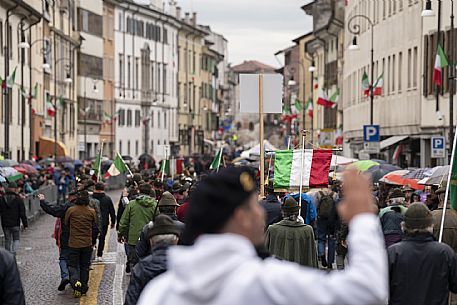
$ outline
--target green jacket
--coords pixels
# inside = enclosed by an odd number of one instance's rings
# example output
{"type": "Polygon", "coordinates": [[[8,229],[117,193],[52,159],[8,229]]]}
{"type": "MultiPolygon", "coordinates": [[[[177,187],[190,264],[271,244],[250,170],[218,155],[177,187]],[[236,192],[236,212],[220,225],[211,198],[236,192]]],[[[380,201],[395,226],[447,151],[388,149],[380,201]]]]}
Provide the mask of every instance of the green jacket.
{"type": "Polygon", "coordinates": [[[316,247],[313,230],[311,226],[298,222],[286,219],[268,227],[266,234],[266,247],[271,254],[281,259],[297,263],[304,266],[314,267],[318,268],[318,263],[316,247]]]}
{"type": "Polygon", "coordinates": [[[151,197],[146,195],[141,195],[134,200],[129,202],[126,207],[122,215],[119,225],[119,234],[127,239],[129,245],[136,245],[140,236],[141,231],[146,224],[153,220],[157,211],[156,207],[157,205],[157,201],[151,197]]]}

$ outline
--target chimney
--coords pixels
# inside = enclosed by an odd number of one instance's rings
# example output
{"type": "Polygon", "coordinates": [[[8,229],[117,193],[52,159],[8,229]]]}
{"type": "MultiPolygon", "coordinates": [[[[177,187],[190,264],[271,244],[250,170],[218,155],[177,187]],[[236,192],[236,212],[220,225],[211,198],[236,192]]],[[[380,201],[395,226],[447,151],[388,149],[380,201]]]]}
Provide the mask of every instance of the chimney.
{"type": "Polygon", "coordinates": [[[193,26],[197,26],[197,12],[193,12],[192,15],[193,16],[192,19],[193,26]]]}
{"type": "Polygon", "coordinates": [[[181,20],[181,7],[177,6],[176,9],[176,18],[179,20],[181,20]]]}
{"type": "Polygon", "coordinates": [[[183,20],[187,23],[189,23],[189,14],[190,16],[189,12],[186,12],[185,15],[185,19],[183,20]]]}

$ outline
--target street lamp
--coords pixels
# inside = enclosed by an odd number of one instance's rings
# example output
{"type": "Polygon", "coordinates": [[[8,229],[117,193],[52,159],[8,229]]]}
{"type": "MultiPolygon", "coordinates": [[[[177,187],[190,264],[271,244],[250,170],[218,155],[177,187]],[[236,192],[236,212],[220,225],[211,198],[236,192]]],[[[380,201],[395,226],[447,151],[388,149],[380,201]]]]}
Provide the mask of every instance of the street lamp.
{"type": "Polygon", "coordinates": [[[312,61],[312,63],[310,67],[309,66],[308,71],[312,73],[316,71],[316,68],[314,64],[314,61],[312,61]]]}
{"type": "Polygon", "coordinates": [[[425,5],[425,9],[422,11],[421,16],[424,17],[432,17],[436,15],[432,9],[432,5],[431,0],[427,0],[425,5]]]}
{"type": "Polygon", "coordinates": [[[371,80],[372,84],[370,86],[370,125],[373,125],[373,121],[374,99],[374,90],[373,86],[374,80],[374,24],[370,18],[364,15],[355,15],[349,19],[348,24],[348,28],[349,32],[355,35],[352,42],[351,46],[349,46],[349,50],[358,50],[360,49],[357,43],[357,35],[360,35],[361,31],[360,24],[354,23],[353,22],[357,18],[365,19],[369,23],[371,31],[371,80]]]}
{"type": "Polygon", "coordinates": [[[71,84],[73,80],[72,79],[69,72],[67,72],[66,77],[64,81],[65,83],[70,84],[71,84]]]}
{"type": "Polygon", "coordinates": [[[293,77],[292,75],[288,82],[288,86],[290,86],[291,87],[296,85],[297,84],[295,80],[294,81],[293,77]]]}

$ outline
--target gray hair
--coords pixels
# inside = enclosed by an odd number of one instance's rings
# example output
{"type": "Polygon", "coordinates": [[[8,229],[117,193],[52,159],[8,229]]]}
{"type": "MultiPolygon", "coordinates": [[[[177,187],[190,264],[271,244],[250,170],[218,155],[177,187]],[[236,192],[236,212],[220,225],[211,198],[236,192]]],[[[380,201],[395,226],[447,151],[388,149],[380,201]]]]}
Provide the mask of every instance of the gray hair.
{"type": "Polygon", "coordinates": [[[418,229],[412,229],[405,226],[405,222],[402,222],[401,224],[401,228],[404,234],[410,236],[426,234],[433,234],[433,228],[434,226],[432,225],[426,228],[418,229]]]}
{"type": "Polygon", "coordinates": [[[404,205],[406,201],[405,198],[401,197],[397,197],[399,198],[393,198],[389,199],[388,203],[389,207],[391,205],[404,205]]]}
{"type": "Polygon", "coordinates": [[[156,235],[151,237],[150,240],[151,244],[154,245],[159,243],[170,244],[176,244],[178,241],[178,236],[177,236],[174,234],[163,234],[161,235],[156,235]]]}

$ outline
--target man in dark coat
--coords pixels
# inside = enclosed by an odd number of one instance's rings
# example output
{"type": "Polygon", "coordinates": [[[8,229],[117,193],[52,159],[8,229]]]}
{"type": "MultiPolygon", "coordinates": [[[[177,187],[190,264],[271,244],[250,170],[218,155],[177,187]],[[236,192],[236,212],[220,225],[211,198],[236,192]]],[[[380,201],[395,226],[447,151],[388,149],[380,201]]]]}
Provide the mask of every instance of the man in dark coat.
{"type": "Polygon", "coordinates": [[[266,215],[266,228],[268,228],[268,226],[278,222],[282,220],[281,204],[277,196],[274,191],[273,182],[269,180],[269,184],[266,187],[267,195],[260,203],[261,206],[265,209],[266,215]]]}
{"type": "Polygon", "coordinates": [[[413,203],[408,209],[405,214],[405,220],[402,225],[405,236],[401,242],[393,245],[388,248],[389,277],[390,283],[390,296],[389,305],[443,305],[448,304],[449,292],[457,293],[457,257],[454,252],[448,245],[434,241],[433,236],[433,218],[431,213],[425,205],[421,203],[413,203]]]}
{"type": "Polygon", "coordinates": [[[126,295],[125,305],[132,305],[136,304],[143,289],[150,281],[167,270],[167,256],[166,254],[169,247],[177,244],[180,235],[180,231],[171,218],[164,214],[160,214],[156,218],[152,227],[148,232],[147,239],[151,247],[150,255],[141,260],[134,268],[128,289],[126,295]]]}
{"type": "Polygon", "coordinates": [[[6,192],[4,196],[0,198],[0,211],[2,228],[4,233],[5,239],[5,249],[16,255],[16,250],[18,249],[20,241],[20,222],[22,221],[24,228],[28,228],[28,223],[26,215],[24,202],[21,197],[17,193],[17,184],[13,182],[7,186],[6,192]]]}
{"type": "Polygon", "coordinates": [[[103,251],[104,251],[106,235],[108,230],[108,226],[111,218],[111,228],[114,229],[116,222],[116,216],[114,206],[112,201],[110,197],[106,195],[105,191],[105,187],[103,183],[97,183],[94,189],[93,198],[99,201],[100,206],[101,222],[101,226],[100,230],[99,241],[97,251],[97,257],[96,261],[102,261],[103,251]]]}
{"type": "Polygon", "coordinates": [[[279,222],[268,227],[266,234],[265,244],[270,253],[282,259],[295,262],[301,265],[317,268],[318,264],[316,246],[312,227],[303,223],[302,221],[298,220],[298,216],[300,207],[297,201],[290,196],[281,207],[284,219],[279,222]]]}
{"type": "Polygon", "coordinates": [[[404,215],[407,209],[406,207],[405,196],[403,192],[397,188],[393,189],[389,196],[387,203],[388,206],[382,209],[379,214],[380,219],[385,240],[386,248],[402,240],[403,233],[401,228],[401,224],[404,220],[404,215]]]}
{"type": "MultiPolygon", "coordinates": [[[[185,226],[182,222],[177,219],[176,210],[179,205],[174,197],[169,191],[163,193],[161,198],[157,206],[160,214],[166,215],[172,219],[174,223],[180,231],[182,237],[185,226]]],[[[153,229],[153,221],[145,225],[140,235],[140,237],[136,246],[136,253],[139,258],[143,258],[150,254],[151,248],[149,241],[146,237],[149,235],[149,231],[153,229]]]]}
{"type": "Polygon", "coordinates": [[[11,254],[4,250],[0,249],[0,304],[5,305],[25,305],[25,299],[24,292],[20,276],[15,259],[11,254]]]}

